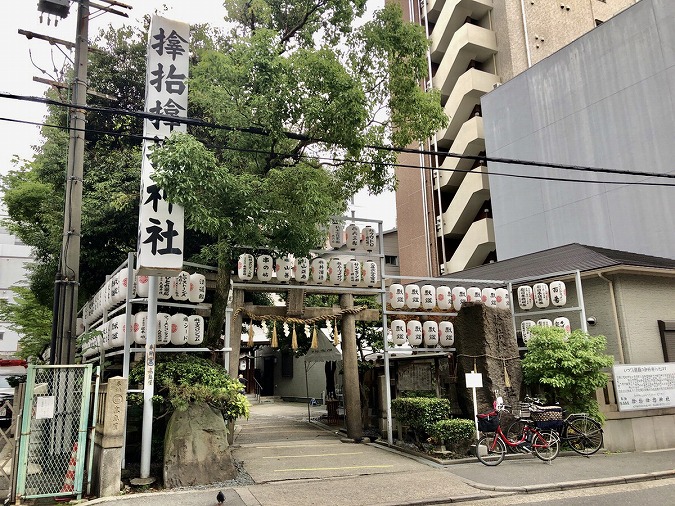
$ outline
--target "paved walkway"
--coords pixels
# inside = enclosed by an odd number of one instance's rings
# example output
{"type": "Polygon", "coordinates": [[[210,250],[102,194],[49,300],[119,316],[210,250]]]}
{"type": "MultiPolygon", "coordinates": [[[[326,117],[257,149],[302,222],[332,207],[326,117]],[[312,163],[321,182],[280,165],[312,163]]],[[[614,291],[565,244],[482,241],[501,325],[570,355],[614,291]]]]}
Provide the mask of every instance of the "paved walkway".
{"type": "MultiPolygon", "coordinates": [[[[441,465],[406,455],[378,444],[356,444],[343,441],[337,427],[328,427],[322,424],[309,424],[306,404],[280,403],[253,405],[250,420],[239,422],[232,451],[234,458],[242,462],[255,484],[224,489],[226,505],[269,506],[292,504],[298,506],[326,504],[353,505],[383,505],[438,504],[487,498],[506,494],[535,492],[675,477],[675,449],[665,451],[615,454],[599,453],[589,458],[565,453],[549,465],[531,456],[516,456],[507,459],[497,467],[486,467],[474,459],[467,459],[448,465],[441,465]]],[[[149,495],[156,500],[161,493],[164,506],[193,506],[215,503],[216,488],[123,496],[113,499],[131,506],[146,504],[149,495]]],[[[320,407],[311,407],[311,418],[315,419],[326,412],[320,407]]],[[[107,499],[99,499],[91,502],[103,502],[107,499]]]]}

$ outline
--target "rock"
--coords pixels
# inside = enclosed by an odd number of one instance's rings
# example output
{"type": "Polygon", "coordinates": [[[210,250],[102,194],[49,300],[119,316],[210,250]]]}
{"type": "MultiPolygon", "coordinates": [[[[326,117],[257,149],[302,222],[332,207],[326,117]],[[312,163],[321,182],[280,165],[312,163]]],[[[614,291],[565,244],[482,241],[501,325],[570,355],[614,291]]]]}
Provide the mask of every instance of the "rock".
{"type": "Polygon", "coordinates": [[[186,411],[173,413],[167,426],[165,437],[164,462],[164,487],[171,488],[204,485],[230,480],[236,478],[236,470],[233,464],[227,436],[228,431],[221,413],[205,403],[190,404],[186,411]]]}

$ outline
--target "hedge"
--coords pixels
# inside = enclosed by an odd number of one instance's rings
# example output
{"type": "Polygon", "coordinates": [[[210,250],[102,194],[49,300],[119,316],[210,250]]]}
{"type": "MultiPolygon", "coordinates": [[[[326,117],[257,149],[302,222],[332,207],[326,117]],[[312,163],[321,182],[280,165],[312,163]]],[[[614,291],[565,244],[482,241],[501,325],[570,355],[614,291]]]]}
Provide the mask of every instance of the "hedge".
{"type": "Polygon", "coordinates": [[[409,427],[416,432],[419,431],[429,434],[435,423],[450,417],[450,403],[448,399],[416,397],[409,398],[398,398],[393,400],[391,404],[392,415],[402,424],[409,427]]]}

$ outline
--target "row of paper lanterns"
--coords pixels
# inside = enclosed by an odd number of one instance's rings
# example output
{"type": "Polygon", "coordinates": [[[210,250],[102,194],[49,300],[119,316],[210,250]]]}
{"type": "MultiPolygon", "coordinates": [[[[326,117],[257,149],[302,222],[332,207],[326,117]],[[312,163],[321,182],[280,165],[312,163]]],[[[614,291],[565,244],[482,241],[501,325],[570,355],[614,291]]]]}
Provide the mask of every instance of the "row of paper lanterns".
{"type": "Polygon", "coordinates": [[[452,310],[459,311],[463,303],[482,303],[489,307],[504,309],[510,309],[509,303],[508,290],[501,288],[482,288],[474,287],[466,288],[459,286],[454,287],[442,286],[437,287],[429,284],[424,285],[410,284],[405,285],[394,283],[389,286],[388,293],[388,301],[393,309],[400,309],[404,307],[411,309],[421,309],[431,310],[437,307],[441,310],[452,310]]]}
{"type": "MultiPolygon", "coordinates": [[[[104,312],[109,310],[126,301],[129,281],[128,269],[122,269],[108,279],[91,300],[85,304],[81,312],[84,323],[89,324],[101,318],[104,312]]],[[[158,277],[158,300],[165,300],[172,299],[179,302],[200,303],[204,301],[206,293],[206,279],[204,274],[181,271],[176,277],[158,277]]],[[[148,298],[149,293],[149,276],[134,276],[132,287],[132,297],[148,298]]]]}
{"type": "Polygon", "coordinates": [[[275,259],[270,255],[265,254],[255,257],[251,254],[246,253],[239,256],[237,268],[237,276],[244,281],[256,280],[264,283],[272,281],[275,276],[278,283],[287,283],[293,280],[300,283],[329,284],[337,286],[357,286],[374,287],[380,282],[377,262],[371,260],[361,261],[347,257],[334,257],[326,259],[318,257],[311,260],[305,257],[281,256],[275,259]]]}
{"type": "Polygon", "coordinates": [[[538,308],[547,308],[551,303],[555,306],[564,306],[566,303],[566,287],[564,282],[560,281],[552,281],[549,286],[545,283],[537,283],[532,286],[526,285],[518,287],[517,292],[519,307],[524,310],[532,309],[535,305],[538,308]]]}
{"type": "MultiPolygon", "coordinates": [[[[117,315],[94,329],[101,332],[101,336],[94,336],[82,345],[82,354],[86,357],[97,354],[101,345],[105,351],[112,349],[124,347],[127,333],[135,345],[145,345],[147,337],[147,327],[148,311],[142,311],[132,315],[132,328],[130,333],[127,332],[126,323],[126,314],[117,315]]],[[[171,344],[175,346],[190,345],[198,345],[202,343],[204,338],[204,320],[202,316],[179,313],[171,315],[167,313],[157,313],[157,335],[156,342],[158,346],[171,344]]],[[[79,330],[84,331],[83,326],[79,330]]]]}
{"type": "Polygon", "coordinates": [[[351,224],[344,228],[342,222],[333,219],[329,227],[329,243],[331,247],[338,249],[344,246],[351,250],[355,250],[361,247],[370,253],[377,248],[377,234],[373,227],[366,226],[361,230],[357,224],[351,224]]]}
{"type": "Polygon", "coordinates": [[[454,343],[454,328],[452,323],[448,321],[442,321],[438,323],[435,321],[426,321],[423,323],[417,320],[411,320],[407,322],[398,319],[391,322],[391,334],[393,344],[398,346],[403,345],[407,342],[412,346],[417,347],[423,344],[427,347],[435,347],[439,345],[442,347],[451,347],[454,343]]]}
{"type": "Polygon", "coordinates": [[[534,326],[551,327],[555,327],[562,328],[568,336],[571,332],[571,325],[569,319],[565,317],[557,317],[552,321],[549,319],[544,318],[537,321],[529,320],[523,320],[520,325],[523,342],[526,344],[532,336],[530,328],[534,326]]]}

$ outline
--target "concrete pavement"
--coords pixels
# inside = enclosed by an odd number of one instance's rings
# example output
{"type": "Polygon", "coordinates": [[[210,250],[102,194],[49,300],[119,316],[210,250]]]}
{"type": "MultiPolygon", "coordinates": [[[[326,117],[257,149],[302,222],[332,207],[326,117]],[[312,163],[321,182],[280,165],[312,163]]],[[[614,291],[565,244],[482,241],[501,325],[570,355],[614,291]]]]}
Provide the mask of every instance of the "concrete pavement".
{"type": "MultiPolygon", "coordinates": [[[[268,506],[292,504],[298,506],[324,504],[367,505],[440,504],[489,498],[507,494],[540,492],[675,477],[675,450],[613,454],[599,453],[589,458],[567,453],[548,464],[530,456],[513,456],[495,467],[488,467],[471,458],[444,465],[407,455],[376,443],[360,444],[344,442],[338,427],[329,427],[321,423],[307,423],[307,405],[280,402],[253,406],[250,420],[238,423],[232,452],[235,459],[240,460],[251,479],[248,484],[237,483],[216,488],[198,488],[185,491],[168,491],[129,495],[90,501],[96,503],[113,500],[132,506],[147,504],[148,496],[167,505],[185,506],[215,504],[216,491],[222,489],[226,496],[225,505],[268,506]]],[[[321,407],[311,407],[310,419],[318,419],[326,411],[321,407]]]]}

